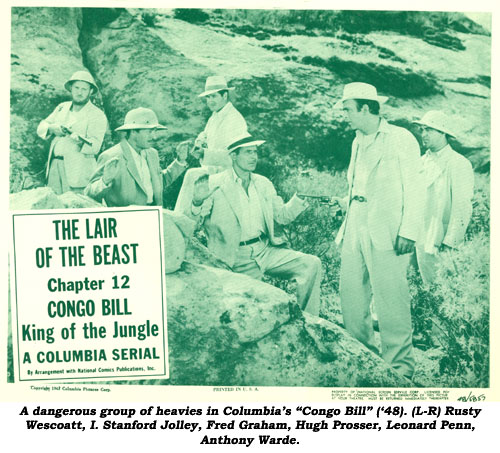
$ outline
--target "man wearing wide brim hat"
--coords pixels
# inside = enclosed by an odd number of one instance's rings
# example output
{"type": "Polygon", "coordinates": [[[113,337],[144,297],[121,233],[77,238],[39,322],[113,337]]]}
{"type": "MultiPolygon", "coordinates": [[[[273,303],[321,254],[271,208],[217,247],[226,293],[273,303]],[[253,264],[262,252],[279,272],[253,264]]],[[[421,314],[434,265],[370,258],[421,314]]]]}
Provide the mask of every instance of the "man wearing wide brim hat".
{"type": "Polygon", "coordinates": [[[180,206],[190,202],[193,194],[194,183],[200,175],[206,172],[213,174],[230,168],[232,164],[227,152],[227,146],[237,138],[247,133],[247,125],[245,119],[229,100],[229,91],[233,91],[235,87],[229,87],[224,76],[211,76],[206,79],[205,90],[198,96],[204,99],[212,113],[204,129],[198,136],[192,153],[199,156],[201,168],[193,168],[187,171],[177,201],[176,210],[181,210],[180,206]]]}
{"type": "Polygon", "coordinates": [[[463,240],[472,214],[472,202],[474,182],[474,176],[472,167],[468,159],[453,150],[448,141],[449,137],[456,137],[450,118],[443,111],[428,111],[421,119],[413,122],[420,125],[423,144],[426,150],[422,157],[423,173],[425,179],[426,191],[424,218],[421,233],[416,244],[416,258],[423,281],[428,285],[435,281],[439,260],[439,252],[457,248],[463,240]]]}
{"type": "Polygon", "coordinates": [[[43,140],[52,139],[49,152],[46,175],[48,185],[58,194],[68,191],[82,192],[96,168],[96,156],[99,152],[107,129],[107,120],[105,114],[90,101],[91,95],[97,91],[97,86],[91,74],[87,71],[76,71],[63,86],[71,93],[72,100],[59,104],[56,108],[46,119],[41,121],[37,129],[37,133],[43,140]]]}
{"type": "Polygon", "coordinates": [[[348,100],[359,99],[374,101],[380,105],[385,103],[388,99],[388,97],[378,95],[377,90],[374,86],[366,83],[360,82],[354,82],[348,84],[344,86],[343,95],[342,97],[334,106],[335,109],[340,109],[344,107],[344,102],[348,100]]]}
{"type": "Polygon", "coordinates": [[[85,194],[99,201],[104,201],[107,206],[153,205],[163,206],[163,187],[169,185],[184,172],[186,165],[185,159],[187,154],[187,149],[183,154],[178,150],[178,157],[163,172],[160,167],[158,152],[152,147],[155,131],[167,129],[166,126],[160,124],[154,111],[150,109],[139,107],[128,112],[125,117],[124,124],[115,130],[125,132],[124,138],[116,145],[99,155],[97,169],[85,190],[85,194]]]}
{"type": "Polygon", "coordinates": [[[235,272],[242,273],[260,280],[264,274],[297,280],[297,300],[303,310],[315,316],[319,315],[320,299],[321,263],[319,258],[286,248],[284,239],[275,233],[274,223],[287,224],[293,221],[308,205],[295,194],[287,204],[277,195],[273,184],[264,176],[254,173],[258,160],[257,149],[265,141],[256,138],[247,133],[230,144],[227,151],[232,163],[232,167],[218,174],[201,176],[195,185],[193,197],[185,207],[183,213],[202,223],[208,240],[208,248],[235,272]]]}
{"type": "Polygon", "coordinates": [[[387,101],[387,97],[379,95],[375,86],[366,83],[356,82],[345,85],[342,97],[334,106],[343,108],[347,121],[356,132],[347,174],[348,184],[346,215],[336,239],[337,244],[342,245],[340,277],[340,295],[345,328],[356,338],[373,351],[377,353],[401,374],[409,378],[413,375],[415,364],[412,343],[411,307],[406,274],[409,257],[420,230],[419,225],[423,210],[420,152],[418,142],[408,130],[390,124],[380,116],[380,106],[387,101]],[[378,318],[381,341],[381,352],[376,345],[370,310],[372,295],[374,301],[373,308],[378,318]]]}

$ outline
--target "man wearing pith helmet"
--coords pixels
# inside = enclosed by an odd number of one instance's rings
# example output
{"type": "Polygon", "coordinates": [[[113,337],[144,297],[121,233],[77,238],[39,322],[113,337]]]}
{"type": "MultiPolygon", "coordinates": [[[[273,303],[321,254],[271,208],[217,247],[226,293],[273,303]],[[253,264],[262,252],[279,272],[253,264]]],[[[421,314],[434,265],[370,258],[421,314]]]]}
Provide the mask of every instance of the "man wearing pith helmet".
{"type": "Polygon", "coordinates": [[[247,133],[247,125],[245,119],[229,100],[229,92],[234,90],[234,87],[228,87],[226,79],[222,76],[209,76],[206,81],[204,91],[198,96],[204,99],[212,114],[209,119],[204,130],[198,136],[195,142],[193,154],[200,157],[201,168],[194,168],[187,171],[177,200],[176,210],[188,200],[192,198],[194,183],[200,175],[205,173],[214,174],[231,167],[231,160],[228,155],[227,148],[237,138],[247,133]]]}
{"type": "Polygon", "coordinates": [[[37,129],[37,134],[44,140],[52,139],[49,152],[46,174],[47,184],[57,194],[69,191],[82,192],[89,180],[96,167],[96,156],[100,150],[107,127],[107,120],[105,114],[91,102],[91,95],[97,92],[97,86],[90,72],[83,70],[75,72],[65,84],[65,89],[71,93],[71,101],[61,103],[56,108],[47,118],[41,121],[37,129]]]}
{"type": "Polygon", "coordinates": [[[381,341],[381,357],[408,379],[413,375],[415,362],[413,354],[410,299],[406,275],[410,253],[418,236],[423,209],[420,152],[418,142],[408,130],[390,124],[380,116],[380,106],[387,101],[387,97],[378,95],[375,87],[365,83],[356,82],[345,85],[342,97],[334,107],[343,109],[350,126],[356,130],[349,167],[347,172],[348,188],[346,215],[335,242],[342,244],[340,278],[340,293],[344,324],[347,331],[373,351],[379,353],[375,343],[370,304],[373,295],[374,309],[378,318],[381,341]]]}
{"type": "Polygon", "coordinates": [[[468,159],[454,151],[448,142],[449,137],[455,137],[451,121],[443,111],[429,111],[420,120],[414,121],[421,126],[422,141],[426,151],[422,157],[423,171],[426,189],[426,202],[422,230],[416,245],[416,257],[422,278],[425,283],[430,284],[434,282],[439,260],[439,253],[458,247],[463,240],[472,212],[472,201],[474,182],[474,177],[471,164],[468,159]]]}
{"type": "Polygon", "coordinates": [[[98,160],[98,167],[85,190],[85,194],[99,201],[104,201],[107,206],[152,205],[162,206],[163,198],[163,184],[168,185],[185,171],[186,165],[185,160],[187,149],[182,156],[178,149],[178,158],[172,162],[166,170],[161,171],[158,152],[151,146],[156,130],[167,128],[160,124],[154,111],[141,107],[128,112],[125,118],[124,124],[115,130],[125,132],[125,137],[116,145],[102,153],[98,160]]]}
{"type": "Polygon", "coordinates": [[[265,141],[256,139],[247,133],[228,146],[228,152],[232,167],[218,174],[201,176],[195,184],[193,197],[183,208],[183,213],[202,222],[208,239],[208,248],[234,271],[259,279],[265,274],[273,276],[297,280],[297,300],[303,310],[317,316],[319,312],[320,304],[321,263],[319,258],[286,248],[284,239],[275,234],[274,223],[287,224],[293,221],[308,205],[295,194],[287,204],[277,195],[273,184],[264,176],[254,173],[258,159],[257,148],[265,141]]]}

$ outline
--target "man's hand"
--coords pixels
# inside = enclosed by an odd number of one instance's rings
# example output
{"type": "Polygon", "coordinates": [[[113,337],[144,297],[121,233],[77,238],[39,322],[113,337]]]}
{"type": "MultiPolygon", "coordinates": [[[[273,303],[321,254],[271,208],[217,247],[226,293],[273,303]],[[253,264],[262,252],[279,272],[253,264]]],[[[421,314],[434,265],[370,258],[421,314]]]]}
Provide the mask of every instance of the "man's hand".
{"type": "Polygon", "coordinates": [[[190,143],[189,141],[185,141],[178,144],[175,151],[177,161],[183,165],[186,165],[186,161],[189,149],[189,145],[190,143]]]}
{"type": "Polygon", "coordinates": [[[116,156],[115,158],[111,159],[106,162],[104,166],[102,179],[105,185],[108,185],[117,177],[118,173],[118,164],[119,160],[116,156]]]}
{"type": "Polygon", "coordinates": [[[204,174],[198,178],[195,182],[194,186],[194,190],[192,204],[197,207],[202,205],[204,201],[212,195],[218,188],[217,186],[212,190],[210,190],[209,185],[209,174],[204,174]]]}
{"type": "Polygon", "coordinates": [[[448,252],[453,250],[453,248],[443,243],[442,243],[440,247],[439,246],[439,251],[442,252],[448,252]]]}
{"type": "Polygon", "coordinates": [[[64,136],[69,134],[65,131],[66,127],[65,129],[62,125],[55,124],[51,124],[50,126],[49,124],[48,130],[49,134],[54,135],[59,137],[64,136]]]}
{"type": "Polygon", "coordinates": [[[199,134],[194,143],[194,145],[190,153],[192,156],[199,160],[203,158],[204,156],[205,151],[207,147],[207,137],[205,132],[204,131],[199,134]]]}
{"type": "Polygon", "coordinates": [[[396,255],[403,255],[409,253],[411,253],[414,249],[415,241],[413,241],[398,235],[396,239],[395,248],[396,255]]]}

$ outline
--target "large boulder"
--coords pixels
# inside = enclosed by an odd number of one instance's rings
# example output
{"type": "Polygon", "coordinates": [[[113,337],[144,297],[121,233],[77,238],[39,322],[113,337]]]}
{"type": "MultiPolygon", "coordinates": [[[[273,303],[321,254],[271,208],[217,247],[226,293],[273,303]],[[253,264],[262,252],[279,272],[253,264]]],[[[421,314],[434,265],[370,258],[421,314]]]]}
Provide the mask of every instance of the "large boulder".
{"type": "Polygon", "coordinates": [[[166,381],[147,381],[151,383],[165,383],[177,385],[231,385],[336,387],[369,386],[407,386],[411,383],[399,375],[377,356],[368,350],[338,326],[321,318],[305,315],[300,310],[293,297],[277,288],[249,277],[224,270],[185,262],[180,271],[166,276],[167,293],[170,379],[166,381]]]}

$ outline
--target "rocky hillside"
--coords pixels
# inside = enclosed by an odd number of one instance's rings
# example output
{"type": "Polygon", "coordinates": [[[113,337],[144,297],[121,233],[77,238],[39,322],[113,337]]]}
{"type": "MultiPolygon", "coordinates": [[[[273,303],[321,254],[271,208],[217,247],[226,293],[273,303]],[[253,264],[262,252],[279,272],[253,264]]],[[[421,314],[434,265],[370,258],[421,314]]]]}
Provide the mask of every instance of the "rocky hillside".
{"type": "MultiPolygon", "coordinates": [[[[156,145],[165,164],[171,160],[173,145],[182,139],[194,137],[203,127],[209,112],[197,94],[202,91],[206,75],[224,74],[236,88],[233,101],[246,118],[251,131],[268,140],[267,153],[262,160],[260,171],[270,176],[285,171],[284,166],[325,169],[343,169],[348,162],[353,132],[347,128],[341,113],[332,108],[342,91],[343,84],[356,80],[374,83],[390,100],[384,107],[384,114],[391,121],[411,127],[410,122],[430,109],[443,109],[451,115],[458,133],[456,147],[470,158],[479,171],[489,170],[490,78],[490,36],[484,29],[460,14],[441,13],[311,11],[179,10],[75,8],[14,8],[12,16],[11,84],[11,192],[41,184],[48,147],[35,136],[36,124],[60,101],[67,97],[62,85],[74,70],[86,67],[92,72],[102,90],[96,103],[103,106],[113,129],[119,126],[128,110],[140,105],[152,108],[169,128],[156,145]]],[[[109,135],[105,146],[118,138],[109,135]]]]}
{"type": "MultiPolygon", "coordinates": [[[[223,385],[341,387],[409,387],[410,382],[398,374],[376,355],[369,351],[337,325],[320,318],[303,314],[293,297],[278,288],[243,275],[230,272],[201,245],[195,239],[185,240],[189,249],[185,250],[183,238],[189,228],[175,220],[172,213],[164,211],[163,219],[164,223],[166,275],[170,380],[144,380],[148,384],[192,385],[223,385]]],[[[18,210],[80,208],[100,206],[91,198],[69,192],[57,197],[50,188],[39,188],[10,195],[11,209],[18,210]]],[[[9,355],[12,371],[12,350],[9,355]]]]}
{"type": "MultiPolygon", "coordinates": [[[[411,122],[430,109],[442,109],[451,116],[459,139],[452,145],[471,160],[477,172],[489,173],[490,145],[490,34],[461,14],[441,13],[337,11],[155,10],[112,8],[18,8],[12,8],[10,169],[11,209],[84,207],[93,201],[70,193],[57,198],[49,189],[24,190],[42,186],[48,146],[36,136],[36,125],[60,102],[69,98],[62,85],[74,71],[85,67],[94,75],[100,90],[94,102],[105,110],[112,130],[122,124],[126,111],[140,106],[152,108],[169,130],[159,134],[155,146],[165,167],[172,159],[174,147],[179,141],[195,137],[204,126],[210,112],[198,96],[208,75],[223,74],[235,88],[231,99],[246,118],[251,132],[267,140],[257,171],[271,177],[281,194],[293,193],[302,170],[309,170],[311,189],[339,195],[345,188],[345,176],[340,173],[348,163],[353,135],[340,112],[333,109],[345,83],[359,80],[377,85],[380,93],[391,97],[382,110],[388,120],[414,130],[411,122]]],[[[186,244],[180,238],[192,227],[170,217],[165,220],[169,261],[167,274],[171,379],[165,383],[203,385],[399,386],[410,385],[343,331],[338,296],[338,252],[328,244],[341,221],[318,206],[297,220],[288,236],[295,249],[313,253],[327,252],[322,258],[325,274],[322,291],[322,319],[304,316],[287,292],[228,271],[194,238],[186,244]]],[[[489,236],[489,176],[476,174],[475,206],[468,238],[483,232],[489,236]]],[[[426,351],[418,366],[438,370],[423,385],[434,386],[442,382],[453,387],[455,381],[439,381],[444,359],[454,363],[447,349],[439,352],[440,362],[426,351]]],[[[164,197],[171,208],[178,188],[174,185],[164,197]]],[[[111,130],[105,139],[104,148],[121,138],[111,130]]],[[[478,380],[469,380],[459,386],[474,387],[478,380]]],[[[468,338],[459,344],[476,345],[468,338]]],[[[462,366],[462,355],[455,362],[462,366]]]]}

